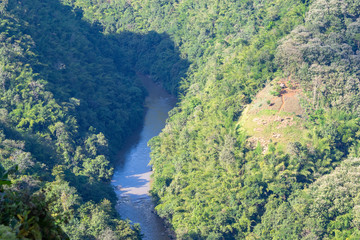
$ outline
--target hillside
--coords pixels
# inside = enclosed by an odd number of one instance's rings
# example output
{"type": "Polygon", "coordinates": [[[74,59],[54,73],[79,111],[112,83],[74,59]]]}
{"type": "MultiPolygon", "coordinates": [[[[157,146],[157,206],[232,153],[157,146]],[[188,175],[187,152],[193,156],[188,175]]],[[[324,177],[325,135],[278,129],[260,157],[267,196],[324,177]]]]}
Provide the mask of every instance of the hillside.
{"type": "Polygon", "coordinates": [[[300,87],[289,81],[274,81],[257,93],[252,103],[245,108],[237,124],[241,131],[245,131],[250,137],[246,140],[248,147],[254,149],[260,144],[263,149],[263,153],[267,152],[269,144],[275,144],[279,148],[286,152],[288,151],[287,144],[291,142],[301,141],[305,132],[304,119],[304,112],[300,102],[303,97],[300,87]]]}
{"type": "Polygon", "coordinates": [[[120,219],[114,208],[116,197],[109,183],[113,170],[110,160],[111,150],[110,146],[124,142],[124,137],[134,129],[142,118],[144,93],[142,89],[134,83],[135,73],[122,71],[109,52],[119,52],[121,48],[112,48],[113,41],[105,37],[94,28],[82,20],[69,8],[56,1],[1,1],[0,21],[0,110],[1,114],[0,129],[0,239],[92,239],[110,237],[133,239],[139,239],[139,229],[120,219]]]}
{"type": "MultiPolygon", "coordinates": [[[[168,221],[179,239],[358,239],[360,235],[358,195],[360,143],[360,2],[349,0],[285,0],[248,0],[242,1],[228,0],[108,1],[102,0],[20,1],[23,4],[1,2],[1,51],[0,74],[2,82],[1,119],[4,135],[2,164],[7,171],[14,165],[13,156],[34,156],[17,161],[31,171],[29,187],[37,181],[44,181],[34,186],[45,191],[44,197],[58,235],[67,234],[74,239],[99,238],[105,234],[121,238],[138,238],[138,228],[115,218],[110,203],[99,196],[114,200],[111,191],[104,190],[112,173],[106,138],[112,143],[122,144],[126,136],[137,125],[142,115],[143,92],[134,77],[136,72],[148,75],[178,97],[179,101],[161,134],[151,140],[153,173],[152,194],[157,204],[156,212],[168,221]],[[82,189],[89,186],[101,189],[98,195],[88,197],[82,189]],[[59,198],[62,187],[66,189],[68,202],[50,201],[59,198]],[[100,219],[114,218],[106,223],[88,217],[95,213],[101,215],[100,219]],[[46,170],[44,176],[37,174],[34,166],[46,170]]],[[[0,215],[0,227],[14,232],[16,228],[8,229],[10,220],[0,215]]],[[[27,173],[18,174],[10,179],[27,179],[27,173]]],[[[14,183],[11,191],[17,191],[14,183]]]]}
{"type": "MultiPolygon", "coordinates": [[[[311,1],[201,1],[161,2],[131,2],[135,24],[122,24],[118,29],[131,27],[135,31],[155,30],[168,32],[178,46],[183,56],[192,62],[187,79],[180,83],[181,102],[172,112],[167,126],[159,136],[151,141],[154,172],[153,194],[158,201],[157,212],[171,223],[180,239],[257,239],[270,239],[357,238],[358,232],[352,203],[334,215],[317,216],[310,210],[317,208],[312,201],[302,205],[291,205],[296,196],[308,191],[324,176],[330,174],[347,158],[357,156],[359,136],[358,92],[359,88],[359,47],[357,38],[359,33],[359,3],[352,1],[311,1]],[[283,144],[269,143],[265,152],[261,146],[249,148],[247,142],[254,132],[241,130],[241,118],[248,103],[257,104],[256,95],[267,83],[289,78],[301,88],[301,118],[293,115],[293,110],[281,105],[273,111],[281,111],[277,114],[296,122],[281,133],[269,131],[271,135],[284,134],[283,144]],[[303,214],[295,224],[287,224],[295,210],[303,214]],[[279,219],[273,219],[271,214],[279,214],[279,219]],[[288,203],[286,211],[281,208],[288,203]]],[[[338,203],[328,202],[326,206],[330,209],[338,203]]],[[[278,98],[274,105],[281,103],[278,98]]],[[[285,103],[288,96],[284,94],[285,103]]]]}

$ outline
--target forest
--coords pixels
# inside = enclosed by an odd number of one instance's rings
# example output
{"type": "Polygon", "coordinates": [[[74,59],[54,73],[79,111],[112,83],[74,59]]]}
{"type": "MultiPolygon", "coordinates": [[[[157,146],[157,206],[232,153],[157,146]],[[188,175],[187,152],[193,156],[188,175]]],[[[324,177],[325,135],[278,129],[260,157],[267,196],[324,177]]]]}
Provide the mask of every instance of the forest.
{"type": "Polygon", "coordinates": [[[157,214],[165,220],[179,239],[360,239],[360,94],[360,2],[355,0],[143,0],[1,0],[0,7],[0,239],[142,239],[140,227],[122,219],[115,210],[116,196],[110,184],[114,166],[114,154],[126,141],[126,137],[140,125],[143,117],[146,92],[137,78],[138,73],[148,75],[178,98],[177,106],[170,111],[166,126],[160,134],[149,142],[153,169],[151,193],[155,202],[157,214]]]}
{"type": "Polygon", "coordinates": [[[0,31],[1,131],[1,163],[0,172],[1,184],[0,239],[96,239],[117,238],[137,239],[141,236],[139,228],[119,218],[114,208],[116,197],[109,183],[114,168],[110,162],[112,146],[123,143],[126,135],[141,121],[143,109],[142,104],[144,93],[142,89],[134,80],[134,73],[124,71],[113,55],[121,56],[115,43],[101,34],[98,29],[85,22],[69,8],[56,1],[3,1],[1,6],[0,31]]]}

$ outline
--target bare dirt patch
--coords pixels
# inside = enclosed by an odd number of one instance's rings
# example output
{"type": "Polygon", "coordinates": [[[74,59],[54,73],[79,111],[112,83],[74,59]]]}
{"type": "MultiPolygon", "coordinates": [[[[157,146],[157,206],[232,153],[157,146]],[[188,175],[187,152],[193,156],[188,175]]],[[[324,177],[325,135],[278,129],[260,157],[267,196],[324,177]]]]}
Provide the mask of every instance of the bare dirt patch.
{"type": "Polygon", "coordinates": [[[304,130],[302,117],[304,112],[300,104],[301,92],[300,87],[288,79],[284,79],[281,81],[275,81],[267,86],[261,91],[257,95],[254,101],[244,111],[239,123],[249,136],[247,141],[249,147],[254,148],[259,144],[262,146],[264,152],[266,152],[270,143],[281,144],[285,146],[290,142],[299,141],[302,139],[303,131],[304,130]],[[276,84],[282,87],[279,95],[274,97],[271,93],[275,87],[279,88],[276,84]]]}
{"type": "Polygon", "coordinates": [[[284,81],[274,82],[271,87],[271,84],[268,85],[256,95],[256,97],[252,104],[249,107],[249,113],[252,114],[257,113],[263,110],[275,110],[279,112],[282,111],[296,114],[297,115],[302,115],[304,112],[300,104],[301,93],[301,89],[294,83],[291,84],[291,88],[287,86],[290,85],[284,81]],[[281,91],[279,96],[275,96],[271,95],[272,90],[275,85],[280,85],[284,86],[281,91]]]}

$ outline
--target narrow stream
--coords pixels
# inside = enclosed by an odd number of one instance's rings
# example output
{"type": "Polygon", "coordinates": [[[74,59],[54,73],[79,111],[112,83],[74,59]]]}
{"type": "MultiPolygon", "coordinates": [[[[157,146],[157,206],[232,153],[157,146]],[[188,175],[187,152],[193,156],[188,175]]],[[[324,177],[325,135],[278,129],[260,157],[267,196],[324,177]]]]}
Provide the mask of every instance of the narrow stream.
{"type": "Polygon", "coordinates": [[[176,99],[170,95],[161,87],[155,84],[148,78],[142,76],[142,81],[149,94],[146,99],[146,106],[147,110],[142,129],[129,138],[128,143],[119,154],[119,164],[116,168],[112,179],[112,183],[115,188],[116,193],[119,199],[117,209],[123,219],[128,219],[133,223],[139,223],[145,240],[168,240],[169,238],[162,220],[154,213],[154,205],[149,194],[151,169],[148,165],[150,158],[150,149],[147,145],[148,141],[153,137],[159,134],[164,127],[169,112],[175,105],[176,99]]]}

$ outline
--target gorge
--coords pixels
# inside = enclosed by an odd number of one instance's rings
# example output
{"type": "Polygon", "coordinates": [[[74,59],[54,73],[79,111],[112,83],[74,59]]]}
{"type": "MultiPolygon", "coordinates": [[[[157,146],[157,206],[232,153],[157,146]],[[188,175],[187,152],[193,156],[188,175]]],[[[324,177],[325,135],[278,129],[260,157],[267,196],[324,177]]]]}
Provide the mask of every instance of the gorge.
{"type": "Polygon", "coordinates": [[[128,219],[133,223],[139,223],[145,239],[152,240],[164,240],[169,239],[168,234],[163,221],[155,214],[154,205],[149,192],[150,188],[150,175],[153,174],[149,165],[150,159],[150,149],[147,144],[149,140],[159,134],[164,127],[169,112],[175,105],[176,99],[165,91],[160,85],[156,84],[147,76],[140,75],[142,82],[148,93],[145,102],[145,114],[143,126],[130,137],[125,147],[118,155],[119,162],[112,178],[112,184],[115,188],[119,199],[117,207],[118,212],[124,219],[128,219]]]}
{"type": "Polygon", "coordinates": [[[57,0],[0,0],[0,239],[73,239],[77,240],[158,239],[176,238],[180,240],[285,239],[360,239],[360,233],[360,19],[360,1],[356,0],[57,0]],[[177,102],[161,90],[156,87],[161,86],[175,97],[177,102]]]}

